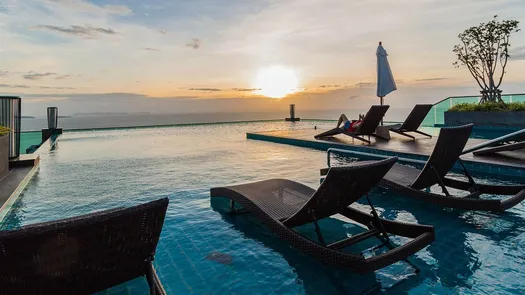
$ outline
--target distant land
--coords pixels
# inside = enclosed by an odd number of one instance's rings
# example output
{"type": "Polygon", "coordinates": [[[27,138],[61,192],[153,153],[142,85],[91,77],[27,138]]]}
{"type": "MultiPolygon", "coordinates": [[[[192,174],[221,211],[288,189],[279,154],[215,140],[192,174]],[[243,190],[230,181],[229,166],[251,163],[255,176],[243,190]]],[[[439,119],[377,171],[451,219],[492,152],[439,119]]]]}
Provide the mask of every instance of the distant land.
{"type": "Polygon", "coordinates": [[[58,116],[58,118],[69,118],[72,116],[58,116]]]}
{"type": "Polygon", "coordinates": [[[21,116],[22,119],[33,119],[36,117],[32,116],[21,116]]]}
{"type": "Polygon", "coordinates": [[[72,115],[77,116],[92,116],[111,115],[122,115],[139,114],[151,114],[148,112],[136,112],[132,113],[122,112],[90,112],[88,113],[76,113],[72,115]]]}

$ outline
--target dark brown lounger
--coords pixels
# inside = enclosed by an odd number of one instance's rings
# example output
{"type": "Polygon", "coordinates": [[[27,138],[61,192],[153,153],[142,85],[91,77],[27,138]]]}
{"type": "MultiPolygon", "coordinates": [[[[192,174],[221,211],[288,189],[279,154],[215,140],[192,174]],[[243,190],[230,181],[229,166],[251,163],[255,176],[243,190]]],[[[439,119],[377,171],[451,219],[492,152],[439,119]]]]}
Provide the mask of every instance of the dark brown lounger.
{"type": "Polygon", "coordinates": [[[512,151],[516,150],[525,149],[525,129],[523,129],[497,138],[496,138],[464,150],[462,154],[473,152],[474,156],[482,156],[491,155],[499,152],[512,151]]]}
{"type": "Polygon", "coordinates": [[[518,204],[525,199],[525,185],[512,186],[506,185],[493,185],[476,183],[461,161],[460,157],[474,125],[470,124],[465,126],[441,128],[436,145],[430,157],[422,170],[413,167],[395,164],[380,183],[380,186],[397,190],[403,195],[445,207],[473,210],[488,211],[503,211],[518,204]],[[458,160],[468,181],[459,180],[445,177],[458,160]],[[514,195],[506,200],[495,199],[480,199],[481,194],[514,195]],[[453,196],[447,191],[447,186],[468,192],[467,196],[453,196]],[[437,184],[444,190],[442,195],[421,190],[437,184]]]}
{"type": "Polygon", "coordinates": [[[92,294],[142,276],[146,276],[151,294],[166,294],[154,269],[152,263],[164,220],[169,199],[165,198],[159,200],[129,208],[108,210],[71,218],[25,226],[15,230],[0,231],[0,294],[92,294]]]}
{"type": "Polygon", "coordinates": [[[412,132],[432,138],[432,136],[423,132],[419,131],[418,129],[429,112],[433,106],[432,104],[418,104],[413,108],[411,112],[406,119],[402,124],[390,125],[388,126],[390,131],[394,132],[399,134],[410,138],[415,139],[415,137],[406,132],[412,132]]]}
{"type": "Polygon", "coordinates": [[[369,144],[371,143],[370,141],[370,136],[377,137],[382,139],[387,140],[387,139],[377,135],[375,132],[381,121],[387,111],[389,107],[388,105],[373,105],[367,113],[358,128],[354,132],[350,132],[339,126],[335,128],[322,133],[315,136],[315,139],[321,139],[327,137],[331,137],[340,134],[344,134],[351,137],[365,142],[369,144]],[[368,136],[369,138],[368,140],[361,136],[368,136]]]}
{"type": "Polygon", "coordinates": [[[357,164],[345,167],[331,168],[325,180],[317,190],[296,182],[282,179],[275,179],[233,186],[212,188],[210,193],[212,197],[222,197],[230,199],[230,209],[232,213],[238,212],[236,208],[236,203],[240,204],[245,210],[254,214],[278,236],[299,250],[330,265],[347,268],[362,273],[373,271],[402,260],[408,261],[407,257],[424,248],[434,240],[434,230],[432,226],[428,226],[387,220],[380,218],[371,203],[372,214],[368,214],[348,206],[365,195],[385,174],[395,162],[396,157],[384,160],[357,164]],[[336,242],[326,243],[317,221],[331,216],[338,213],[366,226],[370,230],[336,242]],[[384,246],[389,247],[389,251],[366,259],[359,253],[351,253],[342,250],[347,247],[373,237],[378,238],[382,243],[379,247],[384,246]],[[313,222],[318,238],[317,242],[295,232],[293,227],[313,222]],[[413,239],[400,247],[396,247],[389,241],[389,233],[413,239]]]}

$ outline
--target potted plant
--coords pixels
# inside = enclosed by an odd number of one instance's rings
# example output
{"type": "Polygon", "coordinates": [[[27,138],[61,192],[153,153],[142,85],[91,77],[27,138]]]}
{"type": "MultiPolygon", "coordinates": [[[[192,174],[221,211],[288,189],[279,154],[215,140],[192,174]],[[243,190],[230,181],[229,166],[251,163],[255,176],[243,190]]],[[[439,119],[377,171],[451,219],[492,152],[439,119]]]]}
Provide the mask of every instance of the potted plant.
{"type": "Polygon", "coordinates": [[[525,127],[525,102],[515,102],[506,104],[499,102],[488,102],[486,103],[478,104],[464,103],[458,104],[449,109],[445,114],[445,124],[450,125],[462,125],[466,123],[472,123],[479,126],[497,126],[520,127],[525,127]]]}
{"type": "Polygon", "coordinates": [[[525,111],[522,103],[506,104],[501,97],[502,90],[500,89],[506,70],[508,59],[511,58],[509,51],[511,34],[519,31],[518,27],[519,21],[513,20],[498,21],[496,15],[492,21],[469,28],[459,35],[460,44],[455,46],[453,50],[457,57],[457,61],[453,64],[457,67],[466,67],[480,88],[481,99],[478,104],[463,104],[455,106],[445,113],[445,125],[453,125],[471,123],[478,125],[501,125],[520,126],[524,125],[525,111]]]}
{"type": "Polygon", "coordinates": [[[8,173],[9,169],[9,136],[10,129],[6,127],[2,126],[0,126],[0,179],[1,179],[8,173]]]}

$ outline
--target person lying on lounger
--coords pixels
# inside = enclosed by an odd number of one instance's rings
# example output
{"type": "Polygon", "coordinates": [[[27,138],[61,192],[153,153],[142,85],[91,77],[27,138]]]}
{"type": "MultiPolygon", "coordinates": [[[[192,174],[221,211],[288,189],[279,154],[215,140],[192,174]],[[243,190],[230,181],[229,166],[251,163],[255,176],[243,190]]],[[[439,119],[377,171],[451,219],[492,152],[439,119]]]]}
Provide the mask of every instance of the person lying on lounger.
{"type": "Polygon", "coordinates": [[[359,127],[361,123],[364,118],[364,116],[363,114],[359,114],[359,119],[357,120],[351,120],[353,121],[348,120],[348,119],[345,114],[341,114],[341,116],[339,118],[337,125],[337,127],[340,127],[342,123],[343,125],[343,127],[341,127],[347,131],[352,132],[354,132],[359,127]]]}

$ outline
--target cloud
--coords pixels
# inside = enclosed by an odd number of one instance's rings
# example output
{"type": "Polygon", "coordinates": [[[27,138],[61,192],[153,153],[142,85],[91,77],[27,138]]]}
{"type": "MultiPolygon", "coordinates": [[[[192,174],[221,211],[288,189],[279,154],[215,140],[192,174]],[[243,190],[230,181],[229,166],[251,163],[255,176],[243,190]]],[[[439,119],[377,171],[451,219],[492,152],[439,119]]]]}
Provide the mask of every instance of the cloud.
{"type": "Polygon", "coordinates": [[[145,48],[141,48],[142,50],[149,51],[160,51],[160,49],[147,47],[143,47],[145,48]]]}
{"type": "Polygon", "coordinates": [[[189,90],[196,91],[208,91],[215,92],[222,91],[221,89],[215,88],[189,88],[189,90]]]}
{"type": "Polygon", "coordinates": [[[318,86],[318,88],[337,88],[341,86],[339,85],[322,85],[318,86]]]}
{"type": "Polygon", "coordinates": [[[126,6],[122,5],[106,5],[103,7],[105,10],[105,11],[111,14],[121,15],[124,16],[128,16],[133,14],[132,10],[126,6]]]}
{"type": "Polygon", "coordinates": [[[45,77],[51,76],[57,74],[52,72],[40,73],[36,73],[30,72],[30,73],[22,75],[23,80],[24,79],[31,80],[39,80],[45,77]]]}
{"type": "Polygon", "coordinates": [[[189,43],[185,45],[188,47],[193,47],[191,48],[196,49],[200,48],[201,44],[201,43],[200,39],[196,38],[195,38],[189,43]]]}
{"type": "Polygon", "coordinates": [[[367,87],[371,87],[376,85],[376,83],[368,82],[360,82],[355,84],[354,83],[353,87],[362,88],[367,87]]]}
{"type": "Polygon", "coordinates": [[[62,80],[70,77],[72,75],[62,75],[64,76],[59,76],[54,79],[58,80],[62,80]]]}
{"type": "Polygon", "coordinates": [[[0,88],[12,88],[27,89],[31,88],[48,89],[67,90],[73,90],[77,88],[73,87],[63,87],[43,86],[34,86],[18,84],[0,84],[0,88]]]}
{"type": "Polygon", "coordinates": [[[6,76],[9,75],[9,71],[1,70],[0,71],[0,77],[6,76]]]}
{"type": "Polygon", "coordinates": [[[107,28],[94,27],[88,26],[83,26],[73,25],[69,27],[65,27],[52,25],[39,25],[31,28],[34,29],[49,30],[55,32],[61,33],[73,36],[88,37],[94,37],[98,35],[115,35],[119,33],[114,30],[107,28]]]}
{"type": "Polygon", "coordinates": [[[215,92],[224,91],[228,91],[247,92],[257,91],[262,90],[259,88],[228,88],[224,89],[216,88],[211,88],[207,87],[201,88],[185,88],[183,87],[179,89],[185,89],[195,91],[215,92]]]}
{"type": "Polygon", "coordinates": [[[231,90],[235,91],[244,92],[258,91],[262,89],[259,88],[232,88],[231,90]]]}
{"type": "Polygon", "coordinates": [[[511,60],[525,60],[525,46],[519,46],[521,47],[517,47],[511,50],[510,49],[509,55],[511,56],[510,59],[511,60]]]}
{"type": "Polygon", "coordinates": [[[38,88],[43,89],[55,89],[64,90],[68,89],[66,90],[72,90],[77,88],[73,87],[59,87],[43,86],[38,86],[38,88]]]}
{"type": "Polygon", "coordinates": [[[30,88],[30,86],[26,85],[22,85],[10,84],[0,84],[0,88],[30,88]]]}
{"type": "Polygon", "coordinates": [[[111,14],[124,16],[128,16],[133,14],[132,10],[126,6],[122,5],[108,5],[100,6],[87,2],[89,1],[75,0],[47,0],[47,2],[59,5],[66,7],[84,12],[87,12],[93,14],[111,14]]]}
{"type": "Polygon", "coordinates": [[[439,81],[448,79],[449,78],[441,77],[437,77],[433,78],[429,78],[417,79],[413,80],[416,82],[424,82],[439,81]]]}

